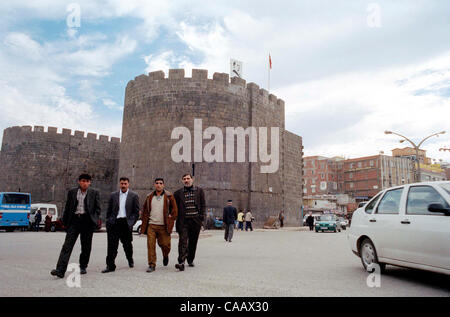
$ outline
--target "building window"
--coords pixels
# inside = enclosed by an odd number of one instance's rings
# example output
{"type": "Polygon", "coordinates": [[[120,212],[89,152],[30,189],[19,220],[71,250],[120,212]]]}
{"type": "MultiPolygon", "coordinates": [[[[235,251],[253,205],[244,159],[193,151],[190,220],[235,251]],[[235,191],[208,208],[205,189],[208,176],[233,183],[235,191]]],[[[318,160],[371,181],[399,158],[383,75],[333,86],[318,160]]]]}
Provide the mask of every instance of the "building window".
{"type": "Polygon", "coordinates": [[[350,173],[349,176],[349,178],[353,178],[353,173],[350,173]]]}
{"type": "Polygon", "coordinates": [[[373,167],[374,165],[374,161],[372,160],[370,160],[370,166],[373,167]]]}
{"type": "Polygon", "coordinates": [[[358,168],[361,168],[362,166],[362,162],[358,162],[358,168]]]}
{"type": "Polygon", "coordinates": [[[322,179],[326,178],[324,177],[324,173],[321,173],[321,179],[322,179]]]}
{"type": "Polygon", "coordinates": [[[350,163],[349,168],[352,169],[353,167],[353,163],[350,163]]]}
{"type": "Polygon", "coordinates": [[[354,188],[354,183],[351,182],[350,184],[350,188],[354,188]]]}

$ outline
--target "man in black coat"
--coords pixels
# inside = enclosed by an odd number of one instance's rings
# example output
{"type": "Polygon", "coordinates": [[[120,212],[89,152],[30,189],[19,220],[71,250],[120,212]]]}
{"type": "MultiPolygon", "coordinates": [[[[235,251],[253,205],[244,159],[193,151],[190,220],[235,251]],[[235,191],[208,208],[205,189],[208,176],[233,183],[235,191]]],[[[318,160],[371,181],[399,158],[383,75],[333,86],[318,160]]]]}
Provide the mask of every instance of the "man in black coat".
{"type": "Polygon", "coordinates": [[[314,217],[313,217],[311,212],[310,212],[306,220],[307,225],[308,224],[310,230],[311,232],[314,228],[314,217]]]}
{"type": "Polygon", "coordinates": [[[112,193],[109,200],[106,218],[106,222],[108,245],[106,261],[107,268],[101,272],[106,273],[115,271],[115,260],[118,251],[119,239],[123,246],[128,263],[130,268],[134,267],[132,239],[132,229],[139,217],[139,195],[129,189],[129,179],[126,177],[120,177],[120,190],[112,193]]]}
{"type": "Polygon", "coordinates": [[[225,225],[225,241],[232,242],[232,239],[234,230],[235,222],[237,218],[237,212],[236,208],[232,206],[232,200],[228,200],[227,205],[223,210],[223,222],[225,225]]]}
{"type": "Polygon", "coordinates": [[[39,231],[40,225],[42,218],[41,210],[39,208],[35,216],[35,227],[36,231],[39,231]]]}
{"type": "Polygon", "coordinates": [[[189,173],[182,176],[182,182],[184,187],[178,190],[173,194],[176,201],[178,213],[178,217],[176,223],[176,229],[179,236],[178,253],[179,251],[178,262],[175,266],[179,271],[184,271],[185,267],[184,263],[187,258],[187,260],[189,267],[194,267],[194,262],[198,240],[205,215],[206,208],[205,201],[205,195],[203,189],[194,185],[194,180],[191,174],[189,173]]]}
{"type": "Polygon", "coordinates": [[[97,190],[90,188],[91,182],[91,176],[87,174],[81,174],[78,180],[79,186],[69,190],[62,220],[67,232],[64,244],[63,244],[57,264],[56,269],[51,271],[51,275],[63,278],[66,271],[71,254],[79,235],[81,243],[81,252],[79,260],[80,270],[80,274],[86,274],[86,270],[89,260],[91,251],[93,232],[97,226],[99,217],[101,212],[100,201],[100,196],[97,190]]]}

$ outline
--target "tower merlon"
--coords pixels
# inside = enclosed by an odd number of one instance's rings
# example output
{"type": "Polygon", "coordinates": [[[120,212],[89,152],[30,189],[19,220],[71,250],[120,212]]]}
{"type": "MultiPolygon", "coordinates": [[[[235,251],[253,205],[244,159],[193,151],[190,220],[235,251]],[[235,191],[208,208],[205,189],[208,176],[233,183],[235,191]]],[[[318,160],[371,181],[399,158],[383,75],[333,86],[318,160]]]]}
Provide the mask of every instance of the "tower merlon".
{"type": "Polygon", "coordinates": [[[184,79],[185,77],[185,70],[183,69],[169,69],[169,79],[184,79]]]}
{"type": "Polygon", "coordinates": [[[229,74],[225,73],[217,73],[217,72],[213,74],[213,80],[216,81],[221,82],[227,85],[229,84],[229,74]]]}

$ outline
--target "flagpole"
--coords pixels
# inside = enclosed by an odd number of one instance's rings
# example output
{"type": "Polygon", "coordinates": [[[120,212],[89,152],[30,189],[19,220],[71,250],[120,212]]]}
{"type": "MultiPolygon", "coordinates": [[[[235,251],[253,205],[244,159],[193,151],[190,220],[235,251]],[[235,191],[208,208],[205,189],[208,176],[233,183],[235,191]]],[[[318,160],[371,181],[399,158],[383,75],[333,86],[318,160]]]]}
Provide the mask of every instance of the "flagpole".
{"type": "Polygon", "coordinates": [[[271,69],[270,60],[270,55],[269,53],[269,57],[268,72],[268,92],[270,92],[270,67],[271,69]]]}

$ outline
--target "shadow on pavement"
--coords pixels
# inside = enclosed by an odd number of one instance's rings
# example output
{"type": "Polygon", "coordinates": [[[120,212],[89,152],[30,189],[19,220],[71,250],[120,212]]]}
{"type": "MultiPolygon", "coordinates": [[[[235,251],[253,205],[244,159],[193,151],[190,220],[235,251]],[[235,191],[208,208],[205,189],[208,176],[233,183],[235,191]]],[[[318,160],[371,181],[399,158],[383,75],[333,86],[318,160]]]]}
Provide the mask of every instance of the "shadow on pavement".
{"type": "Polygon", "coordinates": [[[439,289],[448,291],[450,296],[450,276],[448,275],[432,272],[409,268],[405,268],[387,265],[385,273],[382,275],[393,278],[400,279],[405,282],[419,283],[425,286],[439,289]]]}

